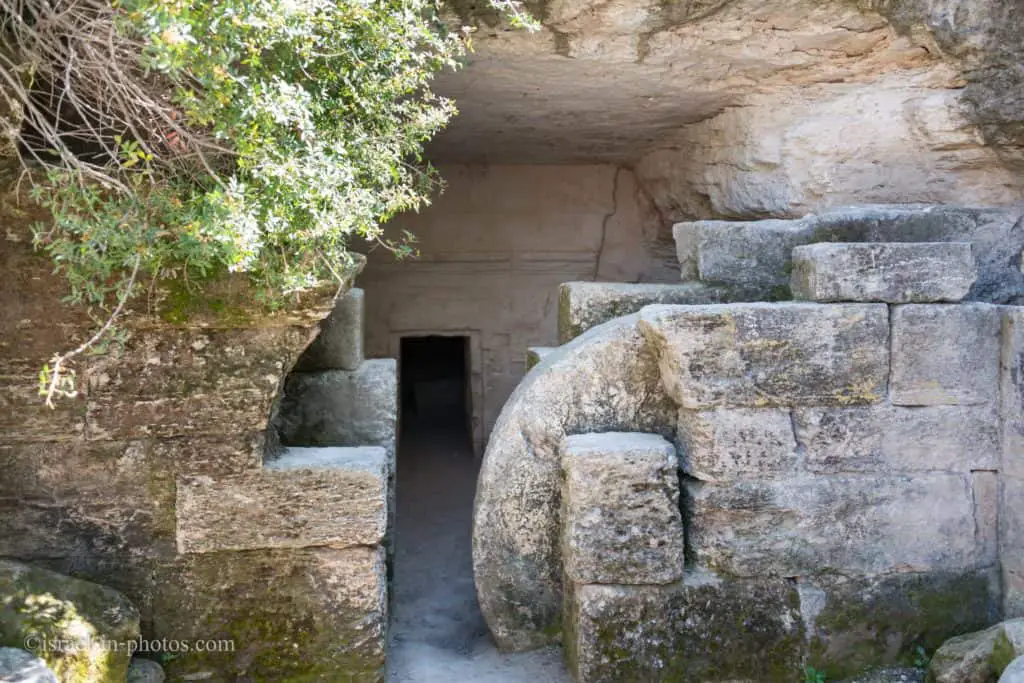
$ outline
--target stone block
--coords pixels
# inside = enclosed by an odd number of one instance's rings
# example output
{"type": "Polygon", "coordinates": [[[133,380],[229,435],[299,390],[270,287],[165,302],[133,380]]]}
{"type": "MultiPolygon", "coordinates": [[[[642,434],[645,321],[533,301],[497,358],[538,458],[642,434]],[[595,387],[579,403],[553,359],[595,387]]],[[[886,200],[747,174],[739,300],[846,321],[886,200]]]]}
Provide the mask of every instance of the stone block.
{"type": "Polygon", "coordinates": [[[578,683],[618,683],[624,681],[791,681],[800,668],[804,647],[804,631],[800,616],[799,599],[793,583],[783,580],[732,581],[688,576],[684,581],[664,586],[582,585],[568,591],[564,643],[570,673],[578,683]]]}
{"type": "Polygon", "coordinates": [[[892,317],[892,370],[890,398],[895,405],[964,405],[994,403],[998,396],[1000,353],[1000,334],[1001,320],[999,308],[988,304],[969,303],[956,305],[928,304],[910,304],[894,307],[892,317]]]}
{"type": "Polygon", "coordinates": [[[558,344],[564,344],[595,326],[617,317],[635,313],[645,306],[653,304],[677,304],[684,305],[717,303],[723,300],[724,294],[722,290],[698,283],[668,284],[589,282],[568,282],[559,286],[558,344]]]}
{"type": "Polygon", "coordinates": [[[767,476],[793,470],[797,462],[796,444],[790,412],[782,409],[750,409],[742,408],[696,411],[685,409],[679,410],[678,435],[682,468],[689,476],[706,481],[720,481],[744,474],[759,474],[767,476]]]}
{"type": "Polygon", "coordinates": [[[317,448],[291,449],[260,472],[218,478],[204,477],[186,477],[178,479],[176,512],[178,550],[182,553],[206,553],[227,550],[244,550],[270,548],[298,548],[328,545],[335,547],[370,546],[382,542],[386,530],[389,469],[387,453],[380,447],[357,448],[317,448]]]}
{"type": "Polygon", "coordinates": [[[393,459],[395,448],[395,435],[397,419],[397,386],[396,363],[393,359],[367,360],[355,371],[338,370],[315,373],[293,373],[287,380],[277,420],[277,426],[283,444],[290,446],[379,446],[385,448],[393,459]]]}
{"type": "Polygon", "coordinates": [[[831,571],[846,573],[881,573],[895,571],[956,571],[983,566],[991,560],[983,533],[977,529],[971,483],[967,475],[916,473],[912,475],[807,475],[781,480],[752,479],[720,485],[690,481],[686,483],[688,548],[698,565],[735,576],[794,576],[831,571]]]}
{"type": "Polygon", "coordinates": [[[957,302],[966,296],[977,277],[970,243],[820,243],[796,247],[793,251],[793,264],[791,288],[794,299],[824,302],[863,302],[910,303],[957,302]]]}
{"type": "Polygon", "coordinates": [[[122,594],[110,588],[39,568],[0,559],[0,646],[24,647],[45,661],[62,681],[86,681],[100,683],[121,683],[126,679],[132,645],[140,636],[139,612],[122,594]]]}
{"type": "Polygon", "coordinates": [[[684,537],[679,502],[678,463],[674,447],[662,437],[652,434],[610,432],[565,437],[561,447],[562,466],[564,471],[562,551],[566,578],[579,583],[662,584],[678,580],[683,571],[684,537]]]}
{"type": "Polygon", "coordinates": [[[816,405],[851,405],[876,403],[884,397],[889,369],[888,308],[881,304],[855,304],[751,303],[702,306],[649,306],[640,313],[640,328],[657,349],[665,388],[680,406],[690,409],[816,405]]]}
{"type": "Polygon", "coordinates": [[[919,657],[918,647],[933,653],[947,638],[986,626],[998,617],[998,579],[992,569],[961,572],[938,571],[925,573],[900,572],[876,576],[823,576],[798,578],[798,587],[809,643],[808,665],[825,674],[827,680],[846,680],[872,668],[913,665],[919,657]]]}
{"type": "Polygon", "coordinates": [[[1002,458],[1000,472],[1024,478],[1024,307],[1005,307],[1003,313],[999,386],[1000,398],[1000,412],[1002,416],[1002,458]]]}
{"type": "Polygon", "coordinates": [[[1003,580],[1004,616],[1009,617],[1024,617],[1024,479],[1019,476],[1002,474],[999,478],[1000,489],[999,524],[999,554],[1003,580]]]}
{"type": "Polygon", "coordinates": [[[338,298],[332,311],[321,323],[319,333],[297,360],[294,371],[301,372],[312,372],[328,370],[356,370],[364,359],[364,293],[362,289],[353,288],[338,298]]]}
{"type": "Polygon", "coordinates": [[[537,365],[542,362],[545,357],[553,351],[556,347],[537,347],[528,347],[525,366],[527,372],[537,365]]]}
{"type": "Polygon", "coordinates": [[[907,407],[878,404],[845,408],[796,408],[793,412],[797,441],[804,450],[805,466],[809,471],[828,473],[851,472],[954,471],[962,472],[999,468],[999,438],[1000,422],[997,412],[990,406],[935,406],[907,407]]]}
{"type": "Polygon", "coordinates": [[[214,651],[189,651],[165,662],[168,680],[349,681],[360,683],[383,683],[387,624],[386,569],[383,549],[362,547],[343,549],[325,547],[313,549],[288,549],[207,553],[184,556],[158,569],[158,593],[154,610],[153,638],[225,641],[231,645],[214,651]]]}
{"type": "Polygon", "coordinates": [[[789,277],[793,248],[811,241],[812,230],[806,220],[778,220],[773,219],[749,222],[707,221],[678,223],[672,228],[683,280],[698,279],[707,283],[726,286],[734,290],[735,294],[776,299],[789,299],[789,277]]]}

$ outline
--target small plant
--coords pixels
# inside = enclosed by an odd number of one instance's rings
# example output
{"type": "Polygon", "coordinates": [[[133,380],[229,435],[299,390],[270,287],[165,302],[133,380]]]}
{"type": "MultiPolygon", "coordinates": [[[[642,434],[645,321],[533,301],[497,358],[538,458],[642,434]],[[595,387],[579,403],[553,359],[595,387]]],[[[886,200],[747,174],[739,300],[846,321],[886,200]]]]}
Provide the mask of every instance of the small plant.
{"type": "Polygon", "coordinates": [[[923,646],[919,645],[915,649],[915,656],[913,664],[915,668],[923,671],[928,669],[931,659],[926,650],[923,646]]]}
{"type": "Polygon", "coordinates": [[[826,683],[826,678],[824,672],[818,670],[808,665],[803,668],[803,683],[826,683]]]}

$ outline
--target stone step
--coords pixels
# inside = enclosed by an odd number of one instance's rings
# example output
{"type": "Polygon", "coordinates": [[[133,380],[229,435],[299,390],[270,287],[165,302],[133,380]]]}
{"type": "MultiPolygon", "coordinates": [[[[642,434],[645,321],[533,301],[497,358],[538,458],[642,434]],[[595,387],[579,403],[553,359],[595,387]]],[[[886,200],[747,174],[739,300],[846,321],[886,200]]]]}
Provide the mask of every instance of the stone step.
{"type": "Polygon", "coordinates": [[[320,332],[299,358],[294,368],[296,372],[308,372],[330,370],[356,370],[364,360],[364,321],[365,317],[364,290],[354,287],[338,298],[332,311],[320,324],[320,332]]]}
{"type": "Polygon", "coordinates": [[[744,222],[711,220],[678,223],[673,228],[682,281],[698,281],[725,288],[732,301],[780,300],[789,298],[793,248],[798,246],[826,242],[860,243],[865,242],[970,242],[977,267],[977,280],[970,289],[967,299],[997,303],[1012,303],[1024,300],[1024,274],[1020,269],[1024,232],[1020,207],[982,209],[951,206],[879,205],[836,209],[794,220],[764,220],[744,222]]]}
{"type": "Polygon", "coordinates": [[[564,344],[596,326],[614,318],[631,314],[650,304],[702,304],[717,303],[723,300],[724,293],[722,289],[698,283],[667,284],[585,282],[570,282],[560,285],[558,328],[559,344],[564,344]]]}
{"type": "Polygon", "coordinates": [[[796,247],[793,251],[792,295],[794,299],[821,302],[880,302],[897,304],[912,303],[957,302],[964,298],[977,278],[971,245],[963,242],[933,243],[872,243],[821,243],[796,247]]]}
{"type": "Polygon", "coordinates": [[[306,373],[293,373],[288,377],[278,412],[273,420],[284,446],[378,446],[386,449],[390,458],[394,458],[397,417],[397,365],[394,359],[365,360],[356,370],[334,370],[306,373]]]}

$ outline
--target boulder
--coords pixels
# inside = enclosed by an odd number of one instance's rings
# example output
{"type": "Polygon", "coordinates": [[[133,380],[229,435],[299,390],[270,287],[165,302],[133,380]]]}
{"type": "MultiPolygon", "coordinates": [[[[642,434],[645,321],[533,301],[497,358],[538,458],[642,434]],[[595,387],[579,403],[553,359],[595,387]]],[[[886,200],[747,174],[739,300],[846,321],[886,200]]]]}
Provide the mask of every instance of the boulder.
{"type": "Polygon", "coordinates": [[[562,468],[558,449],[565,435],[593,432],[634,431],[672,435],[676,411],[661,387],[656,357],[637,328],[637,315],[618,318],[592,329],[546,356],[521,382],[506,403],[492,431],[479,476],[474,509],[473,542],[474,574],[482,612],[499,647],[504,650],[530,649],[557,641],[561,629],[562,579],[559,514],[562,468]]]}
{"type": "Polygon", "coordinates": [[[793,266],[791,288],[794,299],[822,302],[872,302],[903,303],[956,302],[964,298],[977,278],[970,243],[822,243],[796,247],[793,252],[793,266]]]}
{"type": "Polygon", "coordinates": [[[0,645],[25,647],[42,658],[61,680],[94,683],[123,683],[127,674],[131,650],[140,634],[139,612],[123,595],[112,589],[42,569],[0,559],[0,645]]]}
{"type": "Polygon", "coordinates": [[[1024,655],[1014,659],[1001,674],[999,678],[999,683],[1024,683],[1024,655]]]}
{"type": "Polygon", "coordinates": [[[1011,619],[980,631],[969,633],[951,638],[942,644],[931,658],[928,674],[929,683],[994,683],[1016,659],[1024,654],[1024,619],[1011,619]]]}
{"type": "Polygon", "coordinates": [[[892,404],[910,406],[995,404],[998,397],[1001,317],[999,308],[990,304],[971,303],[958,305],[942,304],[908,304],[895,307],[892,314],[892,370],[890,395],[892,404]]]}
{"type": "Polygon", "coordinates": [[[166,676],[162,667],[156,662],[152,660],[140,658],[133,658],[130,663],[128,673],[127,683],[164,683],[166,676]]]}
{"type": "Polygon", "coordinates": [[[46,662],[27,651],[10,647],[0,647],[0,680],[4,683],[58,683],[58,679],[52,670],[47,666],[46,662]]]}
{"type": "Polygon", "coordinates": [[[665,584],[681,579],[684,562],[684,535],[679,503],[678,463],[673,445],[656,434],[611,432],[568,436],[561,445],[561,459],[565,477],[562,495],[562,555],[567,580],[579,583],[625,584],[665,584]]]}
{"type": "Polygon", "coordinates": [[[881,304],[845,304],[823,305],[796,303],[739,303],[707,306],[649,306],[640,313],[640,328],[657,350],[666,390],[681,406],[690,409],[816,405],[853,405],[879,402],[885,394],[889,370],[888,308],[881,304]]]}
{"type": "Polygon", "coordinates": [[[725,291],[699,283],[668,284],[596,282],[569,282],[561,285],[559,289],[558,342],[562,345],[595,326],[617,317],[632,314],[649,304],[675,304],[684,305],[717,303],[725,300],[725,291]]]}

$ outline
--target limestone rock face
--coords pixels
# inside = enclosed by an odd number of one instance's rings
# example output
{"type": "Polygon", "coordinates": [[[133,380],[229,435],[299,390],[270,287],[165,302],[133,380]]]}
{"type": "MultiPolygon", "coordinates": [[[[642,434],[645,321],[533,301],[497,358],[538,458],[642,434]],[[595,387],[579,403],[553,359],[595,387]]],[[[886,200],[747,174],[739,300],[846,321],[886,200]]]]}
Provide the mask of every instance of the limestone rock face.
{"type": "Polygon", "coordinates": [[[683,571],[684,536],[679,504],[678,463],[674,447],[662,437],[650,434],[622,433],[569,435],[560,448],[565,477],[562,518],[563,522],[562,556],[567,580],[579,583],[618,584],[666,584],[680,579],[683,571]]]}
{"type": "Polygon", "coordinates": [[[0,559],[0,645],[26,647],[35,651],[62,680],[104,683],[123,683],[127,674],[131,654],[130,645],[140,637],[139,611],[120,593],[109,588],[42,569],[0,559]]]}
{"type": "Polygon", "coordinates": [[[364,293],[362,289],[352,288],[337,298],[333,311],[320,323],[320,332],[299,358],[294,369],[299,372],[311,372],[327,370],[356,370],[364,359],[363,349],[364,343],[364,293]]]}
{"type": "Polygon", "coordinates": [[[28,652],[17,648],[7,647],[0,647],[0,679],[6,683],[58,683],[57,677],[44,661],[28,652]]]}
{"type": "Polygon", "coordinates": [[[650,306],[641,312],[641,329],[658,350],[663,381],[669,394],[683,407],[692,409],[802,405],[851,405],[876,403],[884,396],[889,368],[887,307],[875,304],[848,304],[825,307],[800,304],[760,304],[756,303],[695,307],[650,306]]]}
{"type": "Polygon", "coordinates": [[[796,247],[793,252],[793,272],[791,290],[795,299],[828,302],[840,301],[902,303],[955,302],[965,298],[977,277],[969,243],[919,243],[915,244],[885,243],[826,243],[796,247]]]}

